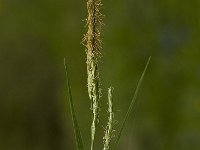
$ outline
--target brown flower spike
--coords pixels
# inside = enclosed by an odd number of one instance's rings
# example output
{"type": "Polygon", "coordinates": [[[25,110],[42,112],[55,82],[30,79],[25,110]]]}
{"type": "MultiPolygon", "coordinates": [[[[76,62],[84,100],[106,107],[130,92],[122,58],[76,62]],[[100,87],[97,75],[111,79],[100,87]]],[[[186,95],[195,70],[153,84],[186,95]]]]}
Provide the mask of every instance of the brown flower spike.
{"type": "Polygon", "coordinates": [[[99,111],[100,87],[99,88],[100,82],[99,78],[98,65],[98,59],[100,55],[101,43],[100,34],[101,36],[102,17],[103,17],[99,10],[102,5],[101,0],[88,0],[87,5],[88,15],[86,20],[87,22],[87,26],[88,30],[83,39],[83,42],[86,48],[87,60],[87,71],[88,79],[87,77],[88,91],[89,97],[91,101],[91,107],[93,114],[93,119],[91,127],[91,150],[93,150],[97,123],[98,123],[99,111]]]}

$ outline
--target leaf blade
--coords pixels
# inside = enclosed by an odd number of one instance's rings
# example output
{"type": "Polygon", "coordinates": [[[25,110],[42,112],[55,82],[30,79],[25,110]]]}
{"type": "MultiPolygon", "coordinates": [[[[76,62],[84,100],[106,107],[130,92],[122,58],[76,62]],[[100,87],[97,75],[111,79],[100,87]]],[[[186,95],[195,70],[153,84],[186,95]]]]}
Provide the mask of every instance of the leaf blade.
{"type": "Polygon", "coordinates": [[[134,93],[134,95],[132,99],[131,104],[130,104],[127,112],[124,119],[121,127],[119,132],[117,136],[117,138],[114,145],[112,150],[116,150],[119,143],[120,138],[122,134],[122,132],[129,117],[132,110],[135,105],[139,90],[141,86],[142,82],[144,78],[144,76],[148,67],[149,63],[151,59],[151,58],[150,56],[146,64],[141,76],[139,81],[138,82],[136,89],[134,93]]]}
{"type": "Polygon", "coordinates": [[[66,74],[67,84],[69,97],[70,109],[72,117],[73,124],[75,137],[77,149],[80,150],[84,150],[84,146],[81,133],[80,130],[80,129],[77,119],[75,110],[73,102],[71,89],[69,75],[67,65],[65,57],[64,60],[65,72],[66,74]]]}

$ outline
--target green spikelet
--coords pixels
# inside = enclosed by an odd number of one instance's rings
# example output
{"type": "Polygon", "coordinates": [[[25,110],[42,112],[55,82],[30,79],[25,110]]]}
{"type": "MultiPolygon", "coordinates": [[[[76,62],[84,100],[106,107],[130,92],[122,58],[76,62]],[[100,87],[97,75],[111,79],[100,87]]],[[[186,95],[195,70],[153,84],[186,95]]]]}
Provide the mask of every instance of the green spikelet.
{"type": "Polygon", "coordinates": [[[113,136],[113,130],[114,132],[113,128],[114,122],[114,118],[113,103],[113,89],[111,86],[108,90],[108,112],[109,114],[107,126],[105,131],[105,135],[103,139],[104,141],[104,146],[103,150],[109,150],[110,143],[113,136]]]}

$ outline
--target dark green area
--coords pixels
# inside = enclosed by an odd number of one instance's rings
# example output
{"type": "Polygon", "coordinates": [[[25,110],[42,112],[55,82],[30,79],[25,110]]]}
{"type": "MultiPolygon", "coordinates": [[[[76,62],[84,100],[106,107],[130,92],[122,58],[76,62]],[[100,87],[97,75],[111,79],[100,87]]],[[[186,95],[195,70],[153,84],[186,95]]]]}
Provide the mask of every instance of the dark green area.
{"type": "MultiPolygon", "coordinates": [[[[158,0],[130,0],[118,1],[104,0],[103,12],[106,16],[104,20],[106,24],[103,28],[103,56],[100,61],[100,68],[103,93],[101,115],[102,123],[100,121],[97,142],[97,149],[102,149],[103,126],[106,126],[107,116],[106,93],[107,89],[111,84],[114,88],[114,100],[117,111],[115,116],[119,123],[115,126],[116,134],[120,127],[133,95],[134,89],[149,56],[153,56],[139,95],[139,100],[135,122],[129,120],[119,145],[121,150],[128,149],[129,146],[138,150],[199,150],[200,144],[200,51],[200,0],[187,1],[175,0],[162,1],[158,0]]],[[[86,29],[83,21],[86,16],[86,1],[62,0],[0,0],[0,127],[0,149],[5,150],[58,150],[75,149],[75,142],[69,104],[67,98],[65,72],[62,58],[67,57],[73,97],[86,149],[89,149],[90,135],[90,124],[91,120],[90,103],[87,93],[86,80],[85,49],[80,43],[86,29]]]]}

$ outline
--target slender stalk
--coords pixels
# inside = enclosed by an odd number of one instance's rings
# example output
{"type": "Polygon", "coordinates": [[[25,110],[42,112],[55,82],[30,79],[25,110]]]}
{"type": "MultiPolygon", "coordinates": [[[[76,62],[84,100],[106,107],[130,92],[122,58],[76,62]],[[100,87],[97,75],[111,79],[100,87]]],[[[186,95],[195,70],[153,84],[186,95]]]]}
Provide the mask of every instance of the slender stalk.
{"type": "Polygon", "coordinates": [[[110,143],[113,136],[113,130],[114,132],[113,128],[114,122],[114,118],[113,103],[113,89],[111,86],[108,90],[108,112],[109,114],[108,121],[106,129],[104,139],[103,137],[104,141],[104,146],[103,150],[109,150],[110,143]]]}
{"type": "Polygon", "coordinates": [[[93,150],[94,146],[95,135],[96,131],[96,127],[98,123],[99,114],[100,106],[99,108],[100,90],[100,86],[99,88],[100,82],[98,68],[98,59],[100,54],[101,44],[100,34],[102,22],[102,15],[99,10],[99,9],[102,4],[101,5],[101,0],[88,0],[87,5],[88,15],[86,20],[87,22],[87,26],[88,30],[86,34],[84,36],[83,42],[86,48],[87,60],[87,71],[88,79],[87,77],[88,91],[89,97],[91,101],[91,107],[93,115],[93,118],[91,128],[91,150],[93,150]]]}

